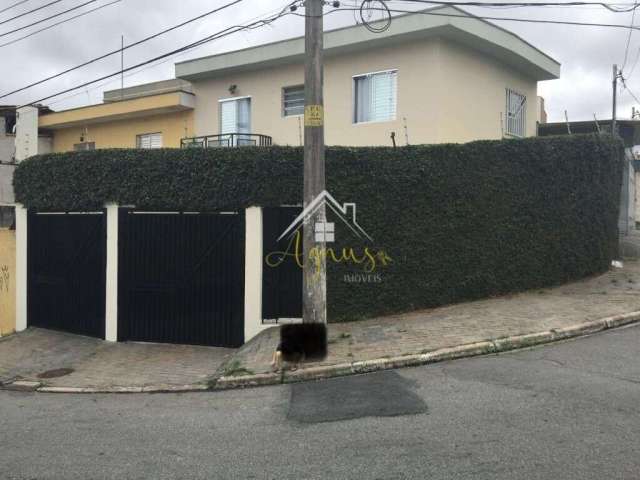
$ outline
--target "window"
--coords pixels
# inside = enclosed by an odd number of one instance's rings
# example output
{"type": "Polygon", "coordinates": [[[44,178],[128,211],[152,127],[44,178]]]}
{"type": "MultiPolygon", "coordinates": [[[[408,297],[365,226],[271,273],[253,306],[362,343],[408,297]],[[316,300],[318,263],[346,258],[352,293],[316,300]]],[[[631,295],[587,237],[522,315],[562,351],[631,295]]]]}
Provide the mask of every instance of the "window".
{"type": "Polygon", "coordinates": [[[385,121],[394,120],[396,115],[397,79],[397,70],[354,76],[354,123],[385,121]]]}
{"type": "Polygon", "coordinates": [[[524,137],[526,133],[526,96],[507,88],[506,91],[506,127],[505,134],[511,136],[524,137]]]}
{"type": "Polygon", "coordinates": [[[153,149],[162,148],[162,133],[152,133],[148,134],[142,134],[137,136],[137,148],[144,149],[153,149]]]}
{"type": "Polygon", "coordinates": [[[223,100],[220,101],[220,134],[241,133],[250,133],[251,129],[251,99],[247,97],[243,98],[223,100]]]}
{"type": "Polygon", "coordinates": [[[7,228],[11,229],[15,228],[15,207],[4,206],[0,206],[0,229],[7,228]]]}
{"type": "Polygon", "coordinates": [[[283,115],[285,116],[304,115],[304,110],[305,98],[304,85],[296,85],[298,86],[283,87],[283,115]]]}
{"type": "Polygon", "coordinates": [[[236,98],[220,100],[220,131],[219,146],[235,146],[254,145],[256,141],[251,138],[251,97],[236,98]]]}
{"type": "Polygon", "coordinates": [[[74,151],[80,151],[95,150],[95,142],[84,142],[80,143],[74,144],[74,151]]]}

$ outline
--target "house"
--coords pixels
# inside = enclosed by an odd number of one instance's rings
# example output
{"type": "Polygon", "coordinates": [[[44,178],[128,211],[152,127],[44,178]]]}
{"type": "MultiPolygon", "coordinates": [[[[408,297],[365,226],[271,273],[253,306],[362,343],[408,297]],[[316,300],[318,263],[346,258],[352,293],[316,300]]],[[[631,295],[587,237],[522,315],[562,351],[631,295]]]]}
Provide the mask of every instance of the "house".
{"type": "Polygon", "coordinates": [[[50,113],[40,118],[39,126],[53,132],[53,150],[57,152],[103,148],[146,148],[179,147],[181,138],[192,135],[194,131],[192,125],[194,102],[194,96],[188,82],[174,79],[150,83],[133,87],[103,92],[103,104],[94,105],[50,113]]]}
{"type": "MultiPolygon", "coordinates": [[[[544,110],[537,95],[537,82],[559,78],[560,64],[515,34],[454,7],[437,7],[426,11],[396,16],[387,31],[376,35],[359,25],[327,31],[324,36],[324,57],[325,140],[328,145],[393,145],[456,142],[536,135],[536,128],[544,110]]],[[[300,37],[249,48],[177,63],[175,79],[106,92],[102,104],[47,114],[40,119],[40,127],[54,131],[54,151],[117,147],[207,147],[258,145],[302,145],[304,101],[304,38],[300,37]]]]}
{"type": "MultiPolygon", "coordinates": [[[[387,31],[376,35],[359,25],[329,31],[324,34],[324,74],[325,138],[328,145],[392,145],[392,133],[399,145],[466,141],[535,135],[538,116],[537,82],[559,78],[560,64],[511,32],[452,7],[438,7],[429,10],[395,17],[387,31]],[[448,13],[465,17],[448,17],[448,13]]],[[[191,82],[195,96],[194,127],[197,137],[209,137],[215,146],[220,134],[242,133],[250,140],[260,141],[249,134],[270,136],[276,144],[297,145],[302,144],[301,119],[304,108],[304,38],[300,37],[255,47],[176,63],[176,77],[191,82]]]]}

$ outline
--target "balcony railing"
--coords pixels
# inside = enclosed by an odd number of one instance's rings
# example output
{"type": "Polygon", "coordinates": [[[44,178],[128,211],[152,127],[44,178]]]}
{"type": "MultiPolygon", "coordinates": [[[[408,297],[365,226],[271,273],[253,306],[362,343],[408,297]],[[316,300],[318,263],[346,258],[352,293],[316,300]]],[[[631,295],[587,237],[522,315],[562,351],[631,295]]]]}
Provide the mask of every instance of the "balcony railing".
{"type": "Polygon", "coordinates": [[[249,133],[229,133],[223,134],[183,138],[181,140],[181,148],[203,148],[226,147],[259,146],[272,146],[272,137],[266,135],[249,133]]]}

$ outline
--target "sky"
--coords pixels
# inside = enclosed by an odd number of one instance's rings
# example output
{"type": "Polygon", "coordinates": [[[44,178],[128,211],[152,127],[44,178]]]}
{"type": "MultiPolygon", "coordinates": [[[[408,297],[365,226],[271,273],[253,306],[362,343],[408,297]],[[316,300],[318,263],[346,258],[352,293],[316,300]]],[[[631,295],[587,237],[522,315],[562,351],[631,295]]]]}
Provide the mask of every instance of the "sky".
{"type": "MultiPolygon", "coordinates": [[[[53,0],[29,0],[0,14],[0,95],[121,47],[121,35],[128,44],[227,3],[232,0],[124,0],[7,46],[1,45],[50,24],[114,1],[100,0],[50,21],[7,35],[5,33],[86,2],[88,0],[65,0],[15,20],[6,21],[12,17],[46,4],[53,0]]],[[[569,120],[604,119],[611,117],[612,64],[624,65],[626,51],[627,61],[623,71],[629,90],[619,90],[618,118],[630,118],[632,107],[640,108],[629,92],[640,98],[640,30],[632,33],[627,50],[628,29],[492,21],[498,25],[513,32],[561,63],[561,79],[538,83],[538,94],[544,97],[549,121],[564,121],[566,110],[569,120]]],[[[124,52],[125,68],[178,48],[231,26],[267,16],[280,10],[292,0],[243,0],[238,4],[124,52]]],[[[124,86],[174,78],[174,62],[304,35],[304,17],[287,16],[268,26],[241,32],[125,74],[124,86]]],[[[613,13],[601,7],[591,5],[578,7],[466,8],[471,13],[488,16],[631,25],[632,19],[640,27],[640,11],[634,19],[631,12],[613,13]]],[[[120,54],[106,59],[49,82],[0,100],[0,104],[21,104],[28,103],[96,78],[120,71],[120,54]]],[[[43,102],[56,111],[101,102],[103,91],[120,87],[120,76],[43,102]]],[[[325,30],[355,23],[356,18],[352,10],[325,15],[325,30]]],[[[402,10],[426,8],[413,2],[389,0],[390,8],[402,10]]],[[[0,10],[15,3],[19,0],[0,0],[0,10]]],[[[348,7],[360,2],[348,0],[341,3],[348,7]]],[[[619,0],[621,5],[633,5],[629,0],[619,0]]]]}

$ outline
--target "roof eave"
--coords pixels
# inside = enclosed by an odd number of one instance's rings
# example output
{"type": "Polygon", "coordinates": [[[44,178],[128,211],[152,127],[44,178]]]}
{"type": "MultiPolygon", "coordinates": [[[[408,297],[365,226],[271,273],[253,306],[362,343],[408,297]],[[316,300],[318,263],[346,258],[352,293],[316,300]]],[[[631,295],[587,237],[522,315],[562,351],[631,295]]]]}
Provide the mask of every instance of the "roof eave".
{"type": "MultiPolygon", "coordinates": [[[[326,57],[373,48],[380,44],[388,45],[402,43],[409,40],[439,36],[447,37],[498,58],[537,80],[547,80],[560,78],[560,64],[555,60],[516,35],[494,24],[471,15],[463,10],[453,7],[439,7],[421,12],[396,16],[390,29],[379,34],[373,34],[360,26],[352,26],[326,32],[324,38],[325,53],[326,57]],[[447,13],[464,16],[464,18],[447,16],[447,13]]],[[[304,57],[304,41],[303,36],[255,47],[176,63],[176,77],[192,81],[222,76],[231,73],[278,66],[300,62],[304,57]]]]}

